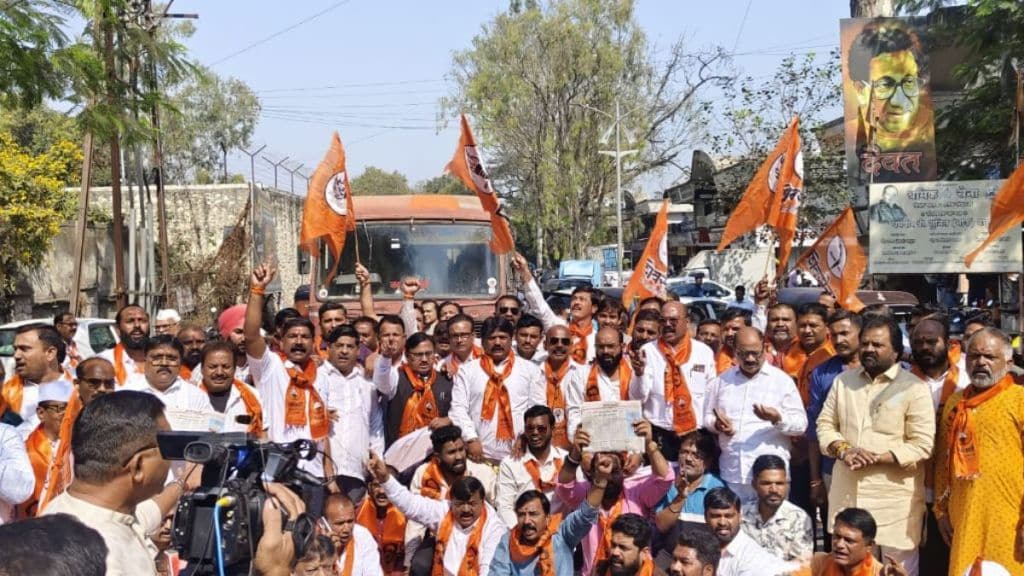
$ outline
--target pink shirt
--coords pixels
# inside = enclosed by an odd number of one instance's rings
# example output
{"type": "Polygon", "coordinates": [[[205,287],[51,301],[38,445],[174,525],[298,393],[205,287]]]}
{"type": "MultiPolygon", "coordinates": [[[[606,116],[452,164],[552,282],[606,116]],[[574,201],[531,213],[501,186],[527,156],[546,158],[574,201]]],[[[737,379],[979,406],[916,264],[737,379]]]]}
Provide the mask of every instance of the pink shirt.
{"type": "MultiPolygon", "coordinates": [[[[634,513],[650,519],[657,503],[663,498],[673,484],[675,476],[671,466],[665,476],[658,476],[651,474],[644,476],[634,476],[624,480],[622,513],[634,513]]],[[[583,480],[556,484],[556,496],[563,502],[563,510],[573,510],[585,499],[590,488],[590,481],[583,480]]],[[[593,570],[595,558],[603,536],[600,522],[596,522],[582,542],[583,550],[583,576],[590,576],[593,570]]],[[[599,515],[604,518],[609,511],[599,508],[599,515]]]]}

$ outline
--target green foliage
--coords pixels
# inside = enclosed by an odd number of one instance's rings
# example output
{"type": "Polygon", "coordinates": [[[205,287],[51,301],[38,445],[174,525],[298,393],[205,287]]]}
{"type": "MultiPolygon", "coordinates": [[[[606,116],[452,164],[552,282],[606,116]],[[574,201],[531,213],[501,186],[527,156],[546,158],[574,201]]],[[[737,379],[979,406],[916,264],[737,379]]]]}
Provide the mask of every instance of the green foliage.
{"type": "Polygon", "coordinates": [[[389,173],[372,166],[367,166],[361,175],[350,181],[353,195],[399,195],[412,194],[406,176],[396,171],[389,173]]]}
{"type": "Polygon", "coordinates": [[[599,151],[614,149],[614,140],[600,142],[611,121],[604,113],[614,113],[617,99],[626,117],[621,126],[634,137],[622,136],[623,149],[636,148],[641,152],[624,162],[623,186],[643,174],[666,168],[702,135],[708,106],[698,98],[702,87],[727,79],[719,70],[725,62],[721,53],[690,54],[678,43],[656,59],[634,17],[634,2],[627,0],[554,0],[550,2],[513,1],[509,12],[499,14],[473,39],[471,48],[455,54],[452,73],[458,87],[455,95],[442,101],[448,118],[464,111],[470,116],[497,189],[509,204],[518,244],[526,253],[536,251],[542,242],[545,257],[557,259],[583,254],[585,247],[610,239],[609,216],[614,214],[615,161],[599,151]]]}
{"type": "Polygon", "coordinates": [[[0,4],[0,105],[30,107],[37,105],[45,98],[54,98],[62,95],[64,84],[60,71],[55,64],[55,56],[61,58],[68,41],[61,28],[65,21],[58,3],[45,0],[27,1],[7,1],[0,4]]]}
{"type": "Polygon", "coordinates": [[[76,206],[75,195],[64,188],[76,178],[76,172],[81,171],[82,155],[78,145],[67,139],[60,140],[41,153],[34,153],[21,147],[9,133],[0,132],[0,235],[4,240],[0,244],[0,301],[14,289],[15,274],[38,264],[49,248],[51,239],[58,233],[61,224],[74,216],[76,206]]]}
{"type": "Polygon", "coordinates": [[[959,64],[954,68],[955,78],[967,88],[939,107],[936,113],[936,146],[941,178],[955,180],[991,177],[993,171],[1007,176],[1016,164],[1015,133],[1013,119],[1017,70],[1024,71],[1024,2],[1004,0],[969,0],[964,7],[943,8],[950,3],[937,0],[896,0],[896,7],[902,14],[919,14],[933,11],[929,33],[925,40],[932,46],[955,46],[961,49],[959,64]]]}
{"type": "Polygon", "coordinates": [[[458,179],[448,174],[444,174],[418,183],[414,186],[414,192],[418,194],[462,195],[470,195],[474,193],[463,185],[458,179]]]}

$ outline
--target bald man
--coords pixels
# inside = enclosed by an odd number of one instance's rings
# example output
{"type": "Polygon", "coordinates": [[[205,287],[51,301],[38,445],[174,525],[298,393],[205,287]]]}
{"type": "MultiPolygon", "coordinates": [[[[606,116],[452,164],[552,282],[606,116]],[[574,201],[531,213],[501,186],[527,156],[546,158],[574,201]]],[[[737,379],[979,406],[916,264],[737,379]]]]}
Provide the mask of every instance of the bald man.
{"type": "Polygon", "coordinates": [[[584,402],[630,400],[629,389],[632,377],[632,370],[629,363],[624,357],[624,343],[623,334],[615,328],[603,327],[598,330],[595,339],[595,361],[582,373],[582,377],[572,382],[568,397],[568,438],[573,438],[581,418],[581,406],[584,402]]]}
{"type": "Polygon", "coordinates": [[[792,379],[785,372],[766,363],[763,334],[757,328],[743,327],[737,333],[735,339],[736,365],[724,372],[709,387],[704,410],[704,424],[710,430],[717,433],[722,454],[719,461],[721,477],[745,503],[757,499],[751,484],[751,469],[757,457],[766,454],[780,456],[788,465],[790,454],[790,438],[802,435],[807,427],[807,417],[798,391],[792,379]]]}
{"type": "Polygon", "coordinates": [[[356,513],[354,503],[345,494],[332,494],[327,497],[324,507],[324,517],[331,529],[330,536],[340,554],[337,567],[341,574],[347,576],[382,576],[378,546],[373,536],[366,528],[356,523],[356,513]]]}

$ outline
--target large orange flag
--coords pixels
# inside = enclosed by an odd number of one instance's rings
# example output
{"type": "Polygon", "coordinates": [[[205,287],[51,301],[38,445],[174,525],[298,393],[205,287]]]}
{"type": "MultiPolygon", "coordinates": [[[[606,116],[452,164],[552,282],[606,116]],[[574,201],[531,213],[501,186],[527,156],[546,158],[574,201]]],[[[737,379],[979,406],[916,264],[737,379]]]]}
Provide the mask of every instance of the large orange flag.
{"type": "Polygon", "coordinates": [[[622,295],[623,304],[628,309],[635,298],[643,299],[651,296],[666,297],[666,282],[668,274],[667,253],[667,237],[669,200],[665,199],[656,219],[655,224],[641,257],[637,262],[631,278],[622,295]]]}
{"type": "Polygon", "coordinates": [[[814,245],[804,252],[797,262],[796,267],[808,271],[827,292],[831,294],[843,308],[856,312],[865,306],[855,294],[867,266],[867,259],[857,239],[857,228],[852,208],[847,208],[822,234],[814,245]]]}
{"type": "Polygon", "coordinates": [[[1024,163],[1022,163],[1004,183],[997,193],[992,202],[990,210],[989,234],[987,238],[976,248],[965,257],[965,263],[969,268],[978,255],[1005,233],[1012,230],[1015,234],[1020,234],[1020,226],[1024,219],[1024,163]]]}
{"type": "Polygon", "coordinates": [[[444,170],[454,175],[469,189],[475,191],[483,206],[490,214],[493,233],[491,248],[496,254],[504,254],[516,250],[508,218],[505,214],[501,203],[482,164],[478,148],[465,114],[461,114],[461,132],[458,147],[451,161],[446,166],[444,170]]]}
{"type": "Polygon", "coordinates": [[[781,276],[786,267],[796,229],[796,223],[803,183],[803,174],[801,142],[798,130],[799,118],[794,117],[775,148],[768,156],[751,181],[740,201],[728,219],[719,244],[716,250],[720,251],[741,236],[765,224],[772,225],[779,237],[781,251],[777,275],[781,276]]]}
{"type": "Polygon", "coordinates": [[[318,240],[323,238],[335,262],[324,283],[330,282],[338,265],[345,242],[347,232],[355,230],[356,219],[346,167],[346,155],[339,135],[335,131],[329,150],[311,177],[304,206],[299,245],[315,258],[320,254],[318,240]]]}

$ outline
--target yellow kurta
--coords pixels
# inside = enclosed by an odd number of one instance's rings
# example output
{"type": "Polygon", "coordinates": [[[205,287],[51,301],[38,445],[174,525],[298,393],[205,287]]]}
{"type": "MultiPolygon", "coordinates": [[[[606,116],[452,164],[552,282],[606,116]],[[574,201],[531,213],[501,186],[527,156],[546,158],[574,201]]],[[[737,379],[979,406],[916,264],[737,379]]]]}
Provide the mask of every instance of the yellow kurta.
{"type": "Polygon", "coordinates": [[[961,399],[963,392],[958,392],[947,401],[941,421],[939,439],[936,449],[936,501],[950,488],[949,501],[940,501],[940,507],[949,515],[954,531],[949,572],[950,576],[961,576],[977,556],[999,563],[1016,576],[1024,576],[1024,565],[1014,560],[1014,542],[1024,496],[1024,446],[1021,441],[1024,430],[1024,388],[1014,385],[980,405],[973,412],[976,434],[976,446],[979,457],[980,476],[973,480],[953,480],[950,487],[950,474],[948,468],[948,435],[956,405],[961,399]]]}
{"type": "Polygon", "coordinates": [[[931,456],[936,429],[934,408],[928,387],[920,380],[897,364],[873,380],[861,367],[850,369],[837,376],[817,421],[819,442],[823,452],[834,442],[844,440],[853,446],[877,453],[893,452],[897,464],[877,464],[854,471],[838,460],[835,465],[829,497],[830,517],[828,523],[831,530],[835,514],[848,507],[860,507],[870,512],[878,525],[876,541],[881,545],[901,550],[912,550],[921,542],[925,509],[925,461],[931,456]]]}

